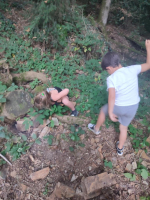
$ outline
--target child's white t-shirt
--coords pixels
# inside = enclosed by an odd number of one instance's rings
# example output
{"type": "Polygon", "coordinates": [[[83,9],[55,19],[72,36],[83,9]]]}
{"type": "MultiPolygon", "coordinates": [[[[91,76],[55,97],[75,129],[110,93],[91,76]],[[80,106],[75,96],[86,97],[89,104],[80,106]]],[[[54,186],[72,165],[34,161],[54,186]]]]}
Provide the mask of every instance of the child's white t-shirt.
{"type": "Polygon", "coordinates": [[[133,66],[123,67],[117,70],[107,78],[107,90],[110,88],[115,88],[115,105],[120,106],[128,106],[137,104],[140,100],[139,94],[138,83],[138,75],[141,71],[141,65],[131,65],[133,66]]]}

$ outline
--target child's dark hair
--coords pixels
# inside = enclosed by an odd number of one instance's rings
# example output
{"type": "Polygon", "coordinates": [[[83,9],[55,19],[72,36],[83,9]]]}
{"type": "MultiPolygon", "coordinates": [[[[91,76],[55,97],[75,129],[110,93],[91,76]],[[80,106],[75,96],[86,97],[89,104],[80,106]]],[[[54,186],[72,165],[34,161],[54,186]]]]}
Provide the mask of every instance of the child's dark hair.
{"type": "Polygon", "coordinates": [[[109,52],[103,57],[101,65],[103,70],[106,70],[106,67],[111,66],[114,68],[117,66],[119,66],[120,62],[120,58],[119,58],[118,54],[117,54],[114,52],[109,52]]]}
{"type": "Polygon", "coordinates": [[[50,93],[46,92],[48,91],[43,91],[45,92],[42,92],[35,97],[34,102],[34,106],[38,108],[39,109],[47,108],[51,106],[52,105],[51,101],[51,97],[50,93]]]}

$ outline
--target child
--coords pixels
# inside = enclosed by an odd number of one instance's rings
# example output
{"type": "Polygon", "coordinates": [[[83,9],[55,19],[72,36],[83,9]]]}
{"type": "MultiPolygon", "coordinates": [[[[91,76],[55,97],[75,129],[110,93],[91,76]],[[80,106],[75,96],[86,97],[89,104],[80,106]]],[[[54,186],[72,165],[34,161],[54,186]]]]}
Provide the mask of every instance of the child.
{"type": "Polygon", "coordinates": [[[68,92],[69,94],[69,89],[66,89],[68,88],[62,90],[62,89],[58,87],[53,87],[55,88],[47,88],[46,91],[45,91],[41,93],[35,97],[34,104],[37,108],[41,109],[43,108],[50,107],[52,105],[56,105],[63,104],[68,107],[72,110],[71,116],[77,116],[78,114],[78,112],[75,108],[72,102],[70,100],[69,102],[68,92]]]}
{"type": "Polygon", "coordinates": [[[101,109],[96,125],[92,124],[88,124],[88,128],[93,132],[96,134],[100,134],[99,130],[102,124],[104,123],[106,114],[107,115],[109,115],[110,119],[114,122],[120,121],[120,128],[119,126],[120,132],[119,140],[116,144],[117,151],[118,155],[123,155],[124,144],[126,140],[127,136],[127,130],[128,126],[134,117],[138,108],[139,102],[140,100],[138,88],[138,74],[146,71],[150,69],[150,40],[146,40],[145,44],[147,52],[147,61],[145,64],[128,66],[129,67],[122,67],[120,63],[119,58],[117,54],[112,52],[106,54],[103,59],[101,64],[103,69],[103,70],[107,70],[107,71],[110,75],[107,79],[108,100],[108,104],[104,105],[101,109]]]}

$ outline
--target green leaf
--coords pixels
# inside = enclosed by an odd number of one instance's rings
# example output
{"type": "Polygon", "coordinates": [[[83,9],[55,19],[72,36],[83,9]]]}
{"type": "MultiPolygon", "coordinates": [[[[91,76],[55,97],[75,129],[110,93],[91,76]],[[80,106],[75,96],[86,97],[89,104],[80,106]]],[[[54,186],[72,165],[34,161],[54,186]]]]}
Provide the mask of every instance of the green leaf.
{"type": "Polygon", "coordinates": [[[77,144],[82,147],[85,147],[85,144],[81,143],[77,144]]]}
{"type": "Polygon", "coordinates": [[[0,103],[2,103],[6,102],[6,98],[0,98],[0,103]]]}
{"type": "Polygon", "coordinates": [[[131,179],[130,177],[130,181],[135,181],[136,179],[136,177],[134,173],[131,179]]]}
{"type": "Polygon", "coordinates": [[[52,129],[54,126],[54,122],[55,121],[51,120],[51,125],[52,129]]]}
{"type": "Polygon", "coordinates": [[[0,121],[4,122],[2,121],[4,121],[4,116],[0,116],[0,121]]]}
{"type": "Polygon", "coordinates": [[[27,139],[26,135],[22,134],[21,135],[22,139],[25,141],[27,141],[27,139]]]}
{"type": "Polygon", "coordinates": [[[40,139],[38,137],[35,141],[36,144],[40,145],[41,143],[40,139]]]}
{"type": "Polygon", "coordinates": [[[141,169],[136,169],[135,171],[136,173],[141,175],[141,169]]]}
{"type": "Polygon", "coordinates": [[[126,177],[130,179],[132,178],[132,174],[130,173],[124,173],[125,177],[126,177]]]}
{"type": "Polygon", "coordinates": [[[112,162],[111,161],[107,162],[105,159],[104,164],[105,166],[110,168],[111,170],[113,167],[112,162]]]}
{"type": "Polygon", "coordinates": [[[0,132],[0,138],[5,138],[5,132],[0,132]]]}
{"type": "Polygon", "coordinates": [[[45,116],[41,114],[42,115],[40,115],[36,118],[36,122],[37,121],[41,124],[43,124],[43,120],[45,117],[45,116]]]}
{"type": "Polygon", "coordinates": [[[74,148],[70,146],[69,149],[71,152],[74,152],[74,148]]]}
{"type": "Polygon", "coordinates": [[[140,170],[142,171],[141,174],[141,176],[144,178],[142,179],[147,179],[148,177],[148,171],[144,169],[140,170]]]}
{"type": "Polygon", "coordinates": [[[47,139],[49,145],[52,145],[53,139],[52,141],[53,136],[51,135],[49,135],[48,137],[48,141],[47,139]]]}
{"type": "Polygon", "coordinates": [[[34,139],[37,139],[37,137],[35,133],[33,133],[31,137],[34,139]]]}

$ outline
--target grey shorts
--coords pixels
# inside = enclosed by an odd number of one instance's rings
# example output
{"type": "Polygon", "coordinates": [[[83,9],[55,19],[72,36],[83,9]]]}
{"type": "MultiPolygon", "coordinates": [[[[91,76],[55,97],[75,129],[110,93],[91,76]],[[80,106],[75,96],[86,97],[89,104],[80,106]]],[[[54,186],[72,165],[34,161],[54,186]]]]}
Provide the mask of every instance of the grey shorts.
{"type": "MultiPolygon", "coordinates": [[[[137,111],[139,104],[139,103],[134,105],[128,106],[116,106],[115,104],[113,112],[118,118],[118,120],[120,123],[121,124],[125,126],[128,126],[133,119],[137,111]]],[[[105,114],[107,117],[108,113],[108,104],[105,104],[101,109],[105,114]]]]}

